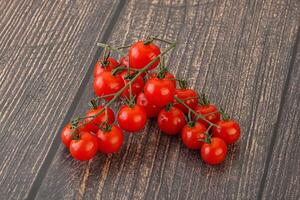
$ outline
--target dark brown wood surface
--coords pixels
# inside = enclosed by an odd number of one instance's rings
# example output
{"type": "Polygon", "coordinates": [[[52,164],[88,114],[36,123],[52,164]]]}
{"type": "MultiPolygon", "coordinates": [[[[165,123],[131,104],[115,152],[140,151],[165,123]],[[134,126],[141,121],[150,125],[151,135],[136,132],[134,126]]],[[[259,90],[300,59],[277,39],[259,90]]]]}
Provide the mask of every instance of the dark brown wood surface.
{"type": "Polygon", "coordinates": [[[79,1],[10,1],[0,0],[0,96],[0,128],[1,132],[0,155],[0,199],[189,199],[300,199],[300,161],[299,134],[300,76],[299,72],[300,52],[299,42],[300,4],[297,0],[269,0],[181,1],[177,0],[79,1]],[[240,122],[243,134],[237,145],[230,148],[229,156],[224,164],[214,167],[205,165],[200,159],[197,151],[190,151],[185,148],[178,137],[169,137],[159,132],[154,120],[149,121],[145,130],[137,134],[126,134],[126,142],[119,153],[112,155],[100,155],[88,162],[80,162],[74,161],[59,140],[60,128],[74,115],[83,114],[87,108],[88,99],[94,96],[92,88],[92,66],[100,53],[95,44],[97,40],[122,45],[144,38],[149,35],[158,35],[165,39],[178,41],[178,47],[168,56],[167,63],[173,73],[188,79],[192,87],[207,93],[211,99],[226,109],[231,116],[240,122]]]}

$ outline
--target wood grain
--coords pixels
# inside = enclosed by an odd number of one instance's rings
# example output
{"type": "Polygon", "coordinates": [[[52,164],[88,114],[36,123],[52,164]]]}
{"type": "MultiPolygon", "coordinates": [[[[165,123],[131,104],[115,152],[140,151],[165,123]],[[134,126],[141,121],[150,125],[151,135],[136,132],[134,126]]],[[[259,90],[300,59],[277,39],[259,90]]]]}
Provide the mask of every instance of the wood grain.
{"type": "Polygon", "coordinates": [[[96,52],[95,41],[100,40],[109,23],[118,1],[80,1],[26,0],[22,1],[14,0],[9,1],[3,0],[0,3],[0,128],[1,135],[0,152],[0,199],[21,199],[25,198],[43,162],[68,110],[96,52]]]}
{"type": "MultiPolygon", "coordinates": [[[[222,1],[164,1],[156,0],[148,1],[132,0],[127,3],[116,26],[110,39],[110,44],[127,44],[150,35],[157,35],[170,40],[177,40],[179,44],[176,50],[172,52],[167,62],[172,72],[189,79],[192,87],[205,92],[216,102],[226,109],[231,115],[241,123],[242,135],[240,142],[235,146],[230,148],[230,153],[225,164],[215,167],[204,165],[200,159],[197,151],[190,151],[185,148],[177,137],[169,137],[160,133],[157,128],[155,121],[150,121],[144,131],[138,134],[126,134],[126,143],[118,154],[106,156],[101,154],[88,163],[80,163],[73,160],[61,144],[40,189],[37,199],[163,199],[256,199],[258,193],[270,147],[270,140],[273,136],[273,129],[279,116],[280,103],[285,98],[283,93],[288,76],[290,62],[299,24],[299,5],[297,1],[279,1],[265,0],[249,1],[245,0],[239,1],[230,0],[222,1]]],[[[92,77],[75,112],[84,113],[88,99],[93,96],[91,84],[92,77]]],[[[298,183],[290,188],[297,188],[298,183]]]]}
{"type": "Polygon", "coordinates": [[[299,136],[300,114],[299,112],[300,108],[300,89],[299,91],[300,81],[300,31],[298,34],[298,41],[295,48],[297,50],[291,64],[290,76],[286,84],[285,92],[286,94],[282,102],[281,114],[278,119],[278,126],[273,130],[276,134],[276,139],[274,143],[274,146],[271,150],[271,158],[269,164],[269,168],[267,172],[266,185],[262,191],[262,197],[265,199],[300,199],[300,176],[299,178],[300,170],[300,140],[299,136]]]}

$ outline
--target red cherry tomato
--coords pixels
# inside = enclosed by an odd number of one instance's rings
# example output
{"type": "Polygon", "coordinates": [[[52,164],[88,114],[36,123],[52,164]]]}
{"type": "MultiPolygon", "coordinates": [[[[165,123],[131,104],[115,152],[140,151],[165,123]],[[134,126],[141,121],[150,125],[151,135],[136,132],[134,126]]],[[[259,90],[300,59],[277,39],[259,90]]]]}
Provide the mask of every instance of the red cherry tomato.
{"type": "MultiPolygon", "coordinates": [[[[195,109],[197,107],[198,103],[198,96],[197,92],[191,89],[177,89],[176,92],[176,96],[180,99],[184,101],[190,108],[195,109]]],[[[186,114],[188,113],[188,109],[183,105],[179,103],[175,102],[177,101],[175,100],[174,106],[178,108],[184,112],[186,114]]]]}
{"type": "MultiPolygon", "coordinates": [[[[132,95],[137,97],[138,93],[142,91],[144,87],[144,81],[142,77],[140,76],[132,83],[131,87],[132,95]]],[[[126,78],[128,77],[128,73],[127,70],[123,72],[120,75],[122,78],[124,82],[124,86],[125,85],[130,81],[130,78],[126,78]]],[[[121,95],[121,96],[129,98],[130,96],[130,88],[128,87],[121,95]]],[[[135,72],[131,71],[130,70],[130,74],[132,74],[135,72]]]]}
{"type": "Polygon", "coordinates": [[[127,105],[123,105],[120,109],[117,117],[120,128],[124,129],[125,131],[132,132],[136,132],[142,130],[145,126],[147,120],[147,116],[146,112],[144,108],[138,105],[135,105],[131,107],[127,105]]]}
{"type": "Polygon", "coordinates": [[[172,81],[166,79],[150,78],[146,83],[145,87],[144,88],[144,93],[149,102],[153,105],[155,105],[159,107],[162,107],[168,104],[173,102],[176,89],[175,88],[172,82],[172,81]]]}
{"type": "MultiPolygon", "coordinates": [[[[121,77],[117,75],[115,76],[109,71],[103,71],[101,74],[96,77],[95,77],[93,85],[95,94],[100,97],[106,95],[112,94],[117,92],[124,87],[124,83],[121,77]]],[[[106,100],[110,100],[114,97],[112,96],[108,97],[105,97],[106,100]]]]}
{"type": "Polygon", "coordinates": [[[161,109],[161,107],[156,106],[149,103],[149,102],[145,96],[145,95],[142,91],[137,97],[137,105],[142,106],[145,110],[147,114],[147,116],[148,118],[155,117],[157,116],[161,109]]]}
{"type": "MultiPolygon", "coordinates": [[[[159,47],[152,43],[146,44],[145,45],[143,41],[138,41],[131,46],[128,53],[130,66],[132,68],[140,69],[145,67],[148,64],[161,53],[159,47]]],[[[148,69],[150,70],[153,69],[159,64],[160,60],[159,59],[151,65],[148,69]]]]}
{"type": "Polygon", "coordinates": [[[88,160],[92,158],[96,155],[98,147],[98,143],[97,138],[93,135],[87,132],[81,132],[78,140],[73,140],[71,141],[69,149],[72,156],[74,158],[77,160],[79,160],[83,161],[88,160]]]}
{"type": "MultiPolygon", "coordinates": [[[[61,133],[61,139],[64,145],[68,148],[69,148],[70,144],[71,140],[72,142],[73,136],[72,131],[71,124],[67,124],[63,129],[61,133]]],[[[76,133],[78,134],[78,130],[76,133]]]]}
{"type": "Polygon", "coordinates": [[[236,121],[232,120],[221,120],[217,124],[216,123],[217,127],[213,127],[212,132],[214,137],[219,137],[223,139],[227,144],[232,144],[236,142],[239,139],[240,135],[240,127],[238,123],[236,121]]]}
{"type": "Polygon", "coordinates": [[[213,137],[211,138],[211,142],[210,144],[206,143],[203,144],[201,148],[201,157],[205,163],[212,165],[220,164],[221,163],[225,160],[227,153],[227,148],[226,144],[223,139],[215,137],[213,137]]]}
{"type": "Polygon", "coordinates": [[[184,126],[181,132],[181,137],[184,144],[190,149],[199,149],[202,147],[203,143],[204,142],[200,140],[204,140],[206,137],[205,133],[207,129],[206,128],[203,124],[197,122],[192,126],[191,126],[188,124],[184,126]]]}
{"type": "MultiPolygon", "coordinates": [[[[175,76],[171,73],[167,71],[166,73],[165,71],[164,78],[165,79],[172,81],[173,84],[176,89],[176,81],[175,76]]],[[[149,79],[152,78],[156,78],[157,76],[157,74],[156,73],[153,73],[149,74],[149,79]]]]}
{"type": "MultiPolygon", "coordinates": [[[[220,114],[216,106],[212,104],[207,104],[209,105],[198,105],[194,110],[199,114],[206,116],[205,118],[212,123],[216,124],[220,119],[220,114]]],[[[198,121],[206,126],[210,125],[205,121],[203,119],[199,119],[198,121]]]]}
{"type": "MultiPolygon", "coordinates": [[[[99,129],[99,126],[101,123],[106,121],[106,118],[105,109],[100,115],[95,118],[86,118],[83,122],[87,124],[82,128],[79,130],[83,130],[88,132],[90,131],[96,134],[99,129]]],[[[98,106],[98,107],[88,110],[85,116],[86,117],[93,116],[99,113],[104,107],[102,106],[98,106]]],[[[114,113],[111,108],[107,107],[107,120],[109,124],[112,124],[114,121],[115,120],[114,113]]]]}
{"type": "Polygon", "coordinates": [[[159,114],[157,119],[160,130],[169,135],[174,135],[178,133],[179,133],[186,123],[185,117],[183,112],[179,109],[175,107],[172,107],[167,109],[166,111],[167,108],[161,110],[159,114]]]}
{"type": "Polygon", "coordinates": [[[118,151],[121,147],[124,140],[123,132],[122,131],[118,126],[114,125],[112,125],[110,130],[105,131],[100,129],[99,130],[97,133],[98,143],[98,150],[103,153],[114,153],[118,151]]]}
{"type": "Polygon", "coordinates": [[[121,66],[123,66],[128,67],[129,65],[129,57],[128,56],[124,56],[120,58],[119,62],[121,66]]]}
{"type": "Polygon", "coordinates": [[[104,71],[111,71],[116,68],[119,64],[114,58],[110,57],[105,62],[102,60],[98,60],[95,65],[94,70],[94,77],[98,76],[99,75],[104,71]]]}

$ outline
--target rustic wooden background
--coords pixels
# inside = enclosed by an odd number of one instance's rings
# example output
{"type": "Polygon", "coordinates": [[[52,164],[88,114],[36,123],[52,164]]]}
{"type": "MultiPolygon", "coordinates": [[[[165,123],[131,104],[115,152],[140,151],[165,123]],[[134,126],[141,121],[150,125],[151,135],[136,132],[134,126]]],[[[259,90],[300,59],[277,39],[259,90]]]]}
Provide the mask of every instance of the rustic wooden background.
{"type": "Polygon", "coordinates": [[[300,19],[300,0],[126,0],[0,0],[0,176],[0,199],[168,199],[300,199],[300,67],[300,35],[299,31],[300,19]],[[128,44],[149,35],[158,35],[165,39],[178,41],[179,45],[170,55],[167,62],[172,72],[188,79],[193,87],[209,94],[210,98],[222,106],[236,119],[241,123],[242,135],[238,144],[230,149],[229,156],[224,164],[214,167],[205,165],[200,159],[197,152],[187,150],[177,137],[170,137],[160,134],[154,121],[150,121],[144,131],[138,134],[126,136],[126,143],[119,153],[107,156],[99,155],[90,162],[78,162],[73,160],[61,144],[59,136],[62,127],[74,115],[83,113],[87,108],[87,102],[94,94],[91,86],[93,66],[102,51],[94,45],[99,41],[114,44],[128,44]]]}

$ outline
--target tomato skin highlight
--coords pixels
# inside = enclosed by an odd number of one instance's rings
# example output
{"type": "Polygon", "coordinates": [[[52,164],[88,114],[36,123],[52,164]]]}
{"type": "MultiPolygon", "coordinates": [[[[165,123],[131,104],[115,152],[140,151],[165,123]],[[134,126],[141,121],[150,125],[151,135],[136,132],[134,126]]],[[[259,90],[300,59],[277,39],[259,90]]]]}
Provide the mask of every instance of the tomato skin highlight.
{"type": "Polygon", "coordinates": [[[131,107],[127,105],[123,105],[120,109],[117,117],[120,128],[121,128],[126,131],[131,132],[137,132],[141,130],[145,127],[147,120],[147,116],[146,112],[144,108],[138,105],[133,105],[135,106],[131,107]]]}
{"type": "Polygon", "coordinates": [[[179,133],[186,123],[185,117],[183,112],[179,109],[175,107],[172,106],[168,112],[166,109],[162,109],[158,115],[157,121],[158,123],[158,125],[161,131],[168,135],[175,135],[179,133]]]}
{"type": "Polygon", "coordinates": [[[148,118],[157,117],[158,114],[162,108],[155,105],[150,104],[148,100],[143,92],[141,92],[137,97],[136,104],[144,108],[147,114],[147,116],[148,118]]]}
{"type": "Polygon", "coordinates": [[[69,149],[72,156],[74,158],[77,160],[84,161],[89,160],[95,156],[97,152],[98,148],[98,143],[97,138],[93,135],[87,132],[81,132],[78,140],[73,140],[71,141],[69,149]]]}
{"type": "Polygon", "coordinates": [[[198,122],[196,122],[194,126],[191,127],[187,124],[184,126],[181,132],[181,137],[183,142],[187,148],[195,150],[197,149],[201,149],[202,146],[204,142],[200,140],[204,140],[206,137],[205,133],[207,129],[206,128],[204,125],[198,122]]]}
{"type": "MultiPolygon", "coordinates": [[[[61,139],[64,145],[68,148],[69,148],[70,144],[74,137],[72,133],[72,128],[70,127],[72,127],[70,123],[66,125],[63,129],[61,133],[61,139]]],[[[78,134],[78,131],[77,132],[78,134]]]]}
{"type": "MultiPolygon", "coordinates": [[[[143,41],[139,41],[135,43],[129,48],[129,54],[128,52],[130,66],[131,68],[140,69],[144,68],[147,64],[148,64],[155,58],[159,55],[160,55],[160,51],[159,47],[152,43],[148,44],[145,45],[143,41]]],[[[153,69],[159,64],[160,60],[159,59],[151,65],[148,69],[149,70],[153,69]]]]}
{"type": "MultiPolygon", "coordinates": [[[[191,109],[195,109],[197,107],[198,103],[198,96],[197,92],[191,89],[177,89],[176,92],[176,96],[180,99],[184,101],[191,109]]],[[[186,114],[188,114],[188,109],[183,105],[179,103],[175,100],[174,106],[178,108],[184,112],[186,114]]]]}
{"type": "Polygon", "coordinates": [[[217,137],[213,137],[211,138],[211,142],[210,144],[206,143],[203,144],[200,151],[201,157],[205,163],[212,165],[216,165],[221,163],[225,160],[227,153],[227,146],[223,139],[217,137]]]}
{"type": "MultiPolygon", "coordinates": [[[[100,97],[106,95],[114,94],[124,87],[124,83],[121,77],[117,75],[114,76],[110,71],[103,71],[102,73],[94,78],[94,82],[93,85],[95,94],[100,97]]],[[[114,97],[112,96],[108,97],[106,97],[103,99],[110,100],[114,97]]]]}
{"type": "Polygon", "coordinates": [[[236,142],[240,137],[240,127],[238,123],[236,121],[232,120],[222,120],[217,123],[217,127],[213,127],[212,132],[213,136],[216,137],[222,138],[227,144],[232,144],[236,142]]]}
{"type": "Polygon", "coordinates": [[[111,71],[116,68],[119,64],[114,58],[110,57],[107,60],[108,64],[107,66],[103,66],[102,62],[104,61],[98,60],[96,63],[94,69],[94,77],[98,76],[99,75],[104,71],[111,71]]]}
{"type": "Polygon", "coordinates": [[[173,102],[176,90],[172,82],[172,81],[166,79],[150,78],[146,83],[145,87],[144,88],[144,93],[149,102],[150,103],[159,107],[162,107],[168,104],[173,102]]]}
{"type": "Polygon", "coordinates": [[[129,67],[129,59],[128,55],[126,56],[124,56],[120,58],[119,62],[121,66],[129,67]]]}
{"type": "MultiPolygon", "coordinates": [[[[99,130],[99,125],[106,120],[105,113],[105,109],[100,115],[95,118],[86,118],[83,122],[87,124],[80,129],[82,130],[95,133],[99,130]]],[[[85,117],[93,116],[99,113],[104,107],[102,106],[98,106],[97,108],[93,108],[87,111],[85,117]]],[[[109,124],[112,124],[114,121],[115,120],[114,113],[111,108],[107,107],[107,120],[109,124]]]]}
{"type": "MultiPolygon", "coordinates": [[[[132,83],[131,88],[132,94],[133,96],[137,96],[143,89],[145,84],[143,78],[140,76],[132,83]]],[[[127,70],[120,74],[120,76],[122,79],[124,83],[125,86],[130,80],[126,79],[126,77],[128,74],[127,70]]],[[[121,96],[124,97],[130,98],[130,89],[129,87],[123,92],[122,92],[121,96]]],[[[130,70],[130,74],[132,74],[135,72],[131,71],[130,70]]]]}
{"type": "Polygon", "coordinates": [[[121,129],[118,126],[114,125],[113,124],[110,131],[104,131],[100,129],[99,130],[97,133],[98,143],[98,150],[103,153],[109,154],[110,153],[114,153],[119,151],[123,143],[124,139],[123,133],[121,129]]]}
{"type": "MultiPolygon", "coordinates": [[[[203,115],[205,115],[206,120],[211,121],[209,122],[216,124],[219,120],[220,122],[220,113],[215,105],[211,104],[207,105],[199,105],[194,109],[196,113],[203,115]]],[[[207,122],[200,118],[199,120],[198,118],[198,122],[203,124],[208,127],[210,125],[207,122]]]]}

